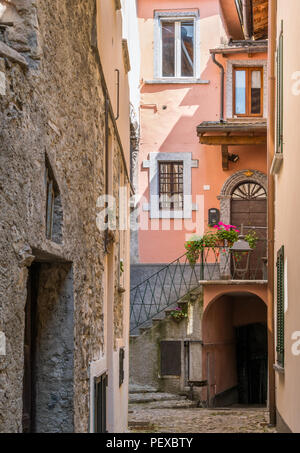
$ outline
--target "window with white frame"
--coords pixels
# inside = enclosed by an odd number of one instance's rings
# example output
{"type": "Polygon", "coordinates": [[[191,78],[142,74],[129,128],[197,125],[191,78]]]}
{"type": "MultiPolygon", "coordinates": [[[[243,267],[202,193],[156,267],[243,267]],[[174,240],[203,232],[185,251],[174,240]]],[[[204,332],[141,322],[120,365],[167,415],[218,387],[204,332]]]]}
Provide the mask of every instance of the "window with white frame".
{"type": "Polygon", "coordinates": [[[192,211],[197,211],[197,205],[192,204],[192,168],[198,168],[198,160],[192,160],[192,153],[158,153],[154,152],[149,154],[149,160],[143,161],[143,167],[149,169],[150,194],[149,203],[143,206],[143,211],[149,211],[151,219],[160,218],[170,218],[177,219],[184,218],[188,219],[192,217],[192,211]]]}
{"type": "Polygon", "coordinates": [[[199,36],[198,24],[199,26],[198,15],[196,12],[181,13],[165,13],[156,13],[155,53],[155,76],[159,78],[195,78],[199,76],[197,68],[199,57],[198,53],[199,49],[197,43],[199,36]]]}

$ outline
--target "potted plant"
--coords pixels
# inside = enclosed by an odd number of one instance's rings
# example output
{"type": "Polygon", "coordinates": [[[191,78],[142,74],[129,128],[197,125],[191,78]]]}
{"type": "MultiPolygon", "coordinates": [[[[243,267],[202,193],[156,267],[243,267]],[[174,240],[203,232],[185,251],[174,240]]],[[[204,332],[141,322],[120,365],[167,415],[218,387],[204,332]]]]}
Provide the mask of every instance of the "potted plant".
{"type": "Polygon", "coordinates": [[[170,312],[170,316],[176,321],[178,322],[182,320],[187,318],[188,317],[187,308],[177,307],[176,309],[170,312]]]}
{"type": "MultiPolygon", "coordinates": [[[[215,231],[210,231],[206,233],[201,237],[194,237],[185,243],[185,247],[187,251],[186,256],[191,266],[195,266],[199,258],[202,251],[206,248],[210,248],[214,250],[219,247],[223,247],[223,253],[227,253],[229,247],[232,247],[234,243],[238,241],[240,232],[235,225],[227,225],[220,221],[214,228],[215,231]]],[[[255,231],[251,231],[245,235],[245,239],[249,244],[252,249],[255,249],[258,239],[257,235],[255,231]]],[[[217,253],[219,256],[219,250],[217,253]]]]}

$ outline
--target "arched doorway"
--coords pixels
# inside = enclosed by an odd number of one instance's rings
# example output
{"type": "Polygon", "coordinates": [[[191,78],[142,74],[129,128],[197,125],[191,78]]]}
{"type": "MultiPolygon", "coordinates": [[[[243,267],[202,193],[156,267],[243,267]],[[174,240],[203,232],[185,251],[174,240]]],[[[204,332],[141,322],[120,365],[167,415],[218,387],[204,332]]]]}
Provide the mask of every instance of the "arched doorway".
{"type": "Polygon", "coordinates": [[[258,237],[258,241],[251,259],[249,267],[249,272],[244,279],[255,280],[266,280],[266,274],[267,238],[267,176],[262,172],[255,170],[243,170],[234,174],[227,179],[223,186],[220,194],[218,198],[220,202],[221,220],[226,224],[233,224],[240,228],[243,223],[245,234],[251,230],[255,231],[258,237]]]}
{"type": "Polygon", "coordinates": [[[231,224],[235,225],[246,234],[250,232],[254,232],[258,240],[256,246],[251,254],[248,273],[245,278],[250,280],[263,280],[265,277],[265,265],[267,254],[267,193],[265,189],[260,183],[249,180],[244,180],[237,185],[234,189],[231,196],[231,224]]]}
{"type": "Polygon", "coordinates": [[[219,296],[209,304],[204,312],[202,323],[203,341],[203,352],[202,356],[203,370],[203,378],[208,381],[207,394],[202,396],[210,407],[222,407],[236,404],[253,405],[267,405],[267,370],[268,356],[267,333],[267,305],[262,299],[253,293],[243,292],[230,292],[219,296]]]}

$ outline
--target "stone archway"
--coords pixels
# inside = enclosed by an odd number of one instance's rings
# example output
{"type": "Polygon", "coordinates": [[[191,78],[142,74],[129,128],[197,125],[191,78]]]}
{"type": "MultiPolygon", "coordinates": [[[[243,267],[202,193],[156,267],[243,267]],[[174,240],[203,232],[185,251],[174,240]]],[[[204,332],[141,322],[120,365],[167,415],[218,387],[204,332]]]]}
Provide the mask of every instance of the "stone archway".
{"type": "Polygon", "coordinates": [[[217,197],[220,201],[220,207],[221,221],[226,224],[230,224],[231,220],[231,200],[232,194],[234,190],[240,183],[246,182],[251,182],[260,184],[267,192],[267,175],[257,170],[243,170],[234,174],[229,178],[226,181],[223,186],[220,195],[217,197]]]}

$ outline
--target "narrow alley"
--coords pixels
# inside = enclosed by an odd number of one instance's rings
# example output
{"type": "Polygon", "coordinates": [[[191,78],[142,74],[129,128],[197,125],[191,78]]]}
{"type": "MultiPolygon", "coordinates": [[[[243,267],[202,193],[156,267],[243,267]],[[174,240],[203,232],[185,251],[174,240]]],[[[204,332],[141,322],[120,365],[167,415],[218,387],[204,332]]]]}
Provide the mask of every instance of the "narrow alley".
{"type": "Polygon", "coordinates": [[[300,433],[300,286],[299,193],[300,91],[300,0],[273,0],[0,0],[0,433],[102,434],[96,439],[107,448],[174,447],[157,442],[167,432],[180,439],[185,432],[196,440],[196,434],[271,434],[272,441],[280,434],[300,433]],[[149,443],[133,438],[150,438],[149,443]]]}
{"type": "Polygon", "coordinates": [[[276,429],[269,426],[269,421],[268,410],[264,407],[258,407],[235,406],[227,408],[207,409],[197,407],[196,401],[190,401],[183,397],[155,392],[151,393],[154,389],[149,389],[143,393],[131,393],[129,408],[129,430],[133,433],[276,433],[276,429]]]}

